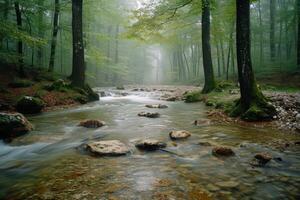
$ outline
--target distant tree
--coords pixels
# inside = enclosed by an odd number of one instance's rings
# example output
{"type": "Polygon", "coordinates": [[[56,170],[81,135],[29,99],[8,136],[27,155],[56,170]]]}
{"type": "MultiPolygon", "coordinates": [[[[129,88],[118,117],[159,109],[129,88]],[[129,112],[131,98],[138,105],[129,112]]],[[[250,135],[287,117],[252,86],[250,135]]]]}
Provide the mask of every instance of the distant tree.
{"type": "Polygon", "coordinates": [[[79,87],[84,87],[85,81],[85,67],[84,50],[83,39],[82,20],[82,16],[83,0],[72,0],[72,26],[73,46],[73,56],[72,73],[71,75],[72,85],[79,87]]]}
{"type": "Polygon", "coordinates": [[[202,91],[202,93],[208,93],[212,91],[215,87],[216,84],[215,84],[213,68],[212,61],[211,51],[210,38],[210,0],[202,0],[202,45],[203,59],[203,63],[205,82],[204,87],[202,91]]]}
{"type": "MultiPolygon", "coordinates": [[[[17,42],[17,49],[19,60],[18,58],[19,70],[19,74],[21,77],[25,76],[24,68],[23,65],[24,65],[23,60],[23,43],[21,39],[20,38],[17,42]]],[[[16,16],[17,26],[19,30],[22,30],[22,15],[19,2],[17,1],[15,1],[14,4],[16,16]]]]}
{"type": "Polygon", "coordinates": [[[275,9],[276,7],[275,2],[277,1],[273,0],[270,0],[270,52],[271,60],[273,61],[275,58],[276,51],[275,46],[275,9]]]}
{"type": "Polygon", "coordinates": [[[59,17],[60,5],[59,0],[55,0],[55,8],[54,12],[53,29],[52,36],[51,47],[50,56],[48,72],[53,72],[54,68],[55,54],[56,50],[57,36],[59,27],[58,25],[59,21],[59,17]]]}
{"type": "Polygon", "coordinates": [[[250,28],[250,0],[236,0],[237,16],[236,32],[237,36],[236,41],[237,50],[238,72],[240,88],[241,97],[235,106],[231,113],[232,116],[240,116],[246,120],[264,120],[271,119],[276,113],[275,108],[270,104],[269,104],[257,85],[252,68],[251,55],[250,28]]]}

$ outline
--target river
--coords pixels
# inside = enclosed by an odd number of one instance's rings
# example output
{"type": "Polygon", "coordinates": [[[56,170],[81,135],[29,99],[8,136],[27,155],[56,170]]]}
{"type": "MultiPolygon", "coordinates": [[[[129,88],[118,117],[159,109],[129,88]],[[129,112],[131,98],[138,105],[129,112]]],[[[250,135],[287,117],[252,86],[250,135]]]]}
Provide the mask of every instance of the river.
{"type": "Polygon", "coordinates": [[[187,104],[183,102],[173,102],[159,101],[157,92],[135,92],[129,91],[127,96],[114,95],[115,90],[108,89],[113,96],[102,97],[100,101],[69,109],[44,113],[40,115],[28,117],[35,127],[34,131],[16,139],[11,144],[0,143],[0,199],[144,199],[272,199],[300,199],[300,148],[298,144],[285,149],[276,148],[268,143],[279,141],[299,141],[300,137],[269,128],[248,127],[233,125],[211,124],[196,127],[192,122],[197,119],[206,120],[206,112],[208,108],[201,103],[187,104]],[[131,153],[127,156],[117,157],[94,157],[89,155],[81,148],[82,144],[91,141],[117,139],[128,145],[131,149],[131,153]],[[162,140],[168,144],[167,151],[141,152],[134,147],[134,143],[137,139],[152,138],[162,140]],[[224,145],[232,147],[236,155],[228,158],[217,158],[211,154],[212,147],[198,144],[205,141],[217,145],[224,145]],[[272,156],[283,159],[273,160],[264,167],[254,167],[249,164],[257,152],[269,152],[272,156]],[[97,129],[87,129],[76,125],[83,119],[100,119],[106,122],[107,126],[97,129]],[[168,132],[182,129],[190,131],[193,135],[186,140],[173,142],[169,139],[168,132]],[[142,111],[160,112],[161,117],[154,119],[140,117],[136,114],[142,111]],[[155,109],[145,108],[145,104],[157,104],[159,103],[169,105],[167,109],[155,109]]]}

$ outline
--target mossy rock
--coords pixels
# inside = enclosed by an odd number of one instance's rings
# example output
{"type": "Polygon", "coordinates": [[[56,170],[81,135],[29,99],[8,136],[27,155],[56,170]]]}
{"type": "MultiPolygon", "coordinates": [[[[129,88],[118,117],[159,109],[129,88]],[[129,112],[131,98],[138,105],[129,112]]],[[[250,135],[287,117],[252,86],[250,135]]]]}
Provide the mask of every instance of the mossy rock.
{"type": "Polygon", "coordinates": [[[49,91],[55,91],[64,92],[68,92],[71,86],[63,80],[61,79],[59,79],[57,80],[50,85],[47,85],[43,88],[49,91]]]}
{"type": "Polygon", "coordinates": [[[0,93],[9,93],[9,90],[5,89],[7,88],[1,85],[0,86],[0,93]]]}
{"type": "Polygon", "coordinates": [[[209,101],[206,101],[205,105],[211,107],[216,105],[217,104],[213,101],[211,100],[207,100],[209,101]]]}
{"type": "Polygon", "coordinates": [[[18,113],[10,113],[0,112],[0,139],[10,139],[21,135],[24,134],[33,129],[33,127],[30,123],[22,114],[18,113]]]}
{"type": "Polygon", "coordinates": [[[77,102],[78,102],[82,104],[85,104],[89,102],[87,101],[89,101],[87,97],[83,95],[76,95],[72,98],[77,102]]]}
{"type": "Polygon", "coordinates": [[[14,79],[13,82],[10,83],[9,86],[15,88],[22,88],[29,87],[35,84],[30,80],[24,79],[14,79]]]}
{"type": "Polygon", "coordinates": [[[28,96],[23,96],[17,101],[16,108],[18,112],[25,114],[33,114],[40,113],[44,107],[45,105],[45,103],[39,98],[28,96]]]}
{"type": "Polygon", "coordinates": [[[185,96],[185,102],[188,103],[197,102],[202,101],[202,94],[199,92],[188,92],[185,96]]]}

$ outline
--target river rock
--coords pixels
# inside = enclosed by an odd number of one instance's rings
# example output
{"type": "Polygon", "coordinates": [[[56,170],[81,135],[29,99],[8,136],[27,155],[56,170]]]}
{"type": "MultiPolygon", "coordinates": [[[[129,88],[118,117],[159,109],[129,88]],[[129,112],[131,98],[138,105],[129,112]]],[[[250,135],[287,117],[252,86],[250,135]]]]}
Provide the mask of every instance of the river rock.
{"type": "Polygon", "coordinates": [[[89,119],[87,120],[81,121],[79,124],[79,126],[82,126],[88,128],[97,128],[101,127],[105,125],[105,122],[104,122],[100,120],[95,120],[89,119]]]}
{"type": "Polygon", "coordinates": [[[161,109],[168,108],[168,106],[167,105],[159,104],[154,104],[152,105],[146,105],[147,108],[157,108],[161,109]]]}
{"type": "Polygon", "coordinates": [[[207,119],[198,119],[200,120],[195,120],[194,123],[194,125],[199,126],[206,126],[211,124],[211,121],[207,119]]]}
{"type": "Polygon", "coordinates": [[[0,139],[10,139],[24,134],[33,129],[33,127],[31,124],[22,114],[18,113],[10,113],[0,112],[0,139]]]}
{"type": "Polygon", "coordinates": [[[135,146],[139,149],[143,150],[152,151],[157,150],[161,148],[165,148],[167,145],[166,143],[153,139],[144,139],[146,140],[141,140],[136,143],[135,146]]]}
{"type": "Polygon", "coordinates": [[[105,141],[102,141],[92,142],[86,145],[86,149],[93,154],[101,156],[116,156],[127,155],[125,154],[129,153],[129,148],[123,143],[118,140],[109,140],[105,141]]]}
{"type": "Polygon", "coordinates": [[[16,107],[17,111],[24,114],[33,114],[40,113],[44,107],[45,104],[44,103],[41,99],[34,97],[29,96],[25,96],[21,98],[17,101],[16,107]]]}
{"type": "Polygon", "coordinates": [[[185,139],[191,136],[191,133],[187,131],[183,130],[179,130],[181,131],[171,131],[169,134],[170,138],[174,140],[181,139],[185,139]]]}
{"type": "Polygon", "coordinates": [[[227,147],[224,147],[220,146],[218,147],[214,147],[212,150],[212,154],[215,156],[231,156],[235,155],[235,154],[231,148],[227,147]]]}
{"type": "Polygon", "coordinates": [[[265,152],[261,153],[257,153],[254,157],[258,162],[258,164],[263,165],[267,164],[272,158],[273,157],[269,154],[265,152]]]}
{"type": "Polygon", "coordinates": [[[238,187],[239,183],[234,181],[224,181],[220,182],[217,182],[216,185],[222,188],[234,188],[238,187]]]}
{"type": "Polygon", "coordinates": [[[157,118],[161,115],[159,113],[155,112],[156,113],[145,112],[141,112],[137,114],[139,115],[137,116],[144,117],[153,118],[157,118]]]}

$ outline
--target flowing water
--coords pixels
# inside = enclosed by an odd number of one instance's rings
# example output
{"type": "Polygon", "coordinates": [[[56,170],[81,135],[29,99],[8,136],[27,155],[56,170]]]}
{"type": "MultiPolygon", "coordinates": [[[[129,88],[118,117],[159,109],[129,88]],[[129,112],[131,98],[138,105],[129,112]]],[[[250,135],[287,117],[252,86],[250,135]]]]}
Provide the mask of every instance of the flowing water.
{"type": "Polygon", "coordinates": [[[72,109],[50,112],[28,118],[35,126],[35,130],[26,135],[16,139],[10,144],[0,143],[0,199],[300,199],[300,147],[296,145],[283,149],[268,144],[280,140],[291,141],[300,140],[299,136],[287,134],[268,128],[243,127],[235,125],[217,125],[195,126],[192,122],[196,119],[206,119],[207,108],[200,103],[192,104],[186,104],[182,102],[165,102],[158,100],[158,93],[136,92],[130,92],[126,97],[114,96],[104,97],[99,101],[72,109]],[[94,157],[85,153],[80,146],[88,141],[117,139],[130,146],[132,152],[128,155],[121,157],[94,157]],[[153,138],[162,140],[168,144],[167,151],[142,152],[134,148],[134,141],[145,138],[153,138]],[[202,141],[209,142],[216,145],[226,145],[232,147],[237,155],[229,158],[216,158],[211,153],[212,147],[198,144],[202,141]],[[264,167],[252,167],[250,163],[255,153],[266,151],[283,161],[273,160],[264,167]],[[76,125],[83,119],[102,119],[108,124],[100,129],[87,129],[76,125]],[[171,142],[168,135],[171,130],[182,130],[189,130],[193,134],[188,140],[171,142]],[[155,119],[139,117],[136,114],[142,111],[159,111],[162,117],[155,119]],[[158,103],[167,104],[170,108],[157,110],[145,108],[145,104],[156,104],[158,103]]]}

